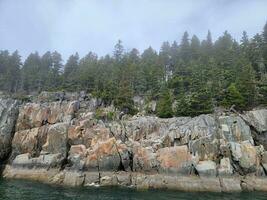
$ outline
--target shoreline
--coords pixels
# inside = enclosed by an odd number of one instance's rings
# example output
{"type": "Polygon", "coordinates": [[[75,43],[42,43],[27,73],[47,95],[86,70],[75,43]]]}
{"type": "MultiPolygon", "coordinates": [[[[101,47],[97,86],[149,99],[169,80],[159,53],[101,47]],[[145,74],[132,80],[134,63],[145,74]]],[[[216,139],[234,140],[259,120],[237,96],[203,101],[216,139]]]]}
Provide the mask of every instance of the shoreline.
{"type": "Polygon", "coordinates": [[[2,178],[7,179],[17,179],[33,181],[37,181],[45,184],[75,187],[115,186],[133,188],[137,190],[162,189],[189,192],[227,192],[225,193],[239,192],[252,191],[267,192],[267,179],[263,177],[251,176],[243,176],[207,177],[189,176],[181,175],[153,174],[148,174],[133,172],[126,172],[122,171],[116,172],[103,172],[99,173],[97,172],[77,171],[69,170],[49,169],[49,170],[42,168],[37,169],[19,168],[15,168],[7,164],[3,172],[2,178]]]}
{"type": "MultiPolygon", "coordinates": [[[[167,189],[191,192],[230,192],[253,191],[267,191],[267,127],[267,109],[252,110],[241,114],[237,113],[224,113],[218,112],[213,115],[209,114],[192,117],[179,117],[164,119],[148,115],[125,116],[124,118],[106,121],[97,117],[99,106],[94,103],[95,99],[87,97],[90,99],[66,99],[62,101],[54,101],[54,98],[22,104],[10,99],[2,99],[0,107],[3,111],[0,121],[3,125],[0,137],[0,157],[1,165],[6,167],[0,174],[3,178],[36,180],[43,183],[75,187],[88,186],[121,186],[134,188],[138,190],[157,189],[167,189]]],[[[102,107],[103,112],[108,113],[112,111],[119,115],[112,107],[102,107]]]]}

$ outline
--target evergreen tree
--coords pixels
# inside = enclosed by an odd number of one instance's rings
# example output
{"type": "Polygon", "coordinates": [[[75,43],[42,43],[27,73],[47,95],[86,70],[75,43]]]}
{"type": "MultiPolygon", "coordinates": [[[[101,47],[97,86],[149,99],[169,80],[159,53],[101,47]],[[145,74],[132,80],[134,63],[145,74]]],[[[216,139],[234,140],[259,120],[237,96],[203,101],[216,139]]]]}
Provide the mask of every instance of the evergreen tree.
{"type": "Polygon", "coordinates": [[[102,99],[104,104],[110,104],[114,102],[115,107],[127,113],[134,113],[135,111],[132,99],[135,95],[143,96],[147,101],[158,100],[157,115],[163,117],[172,117],[171,105],[173,99],[178,104],[174,115],[181,116],[192,116],[212,112],[213,106],[231,107],[234,103],[238,109],[246,110],[259,105],[266,105],[267,90],[267,22],[262,32],[249,39],[245,30],[239,43],[226,31],[214,43],[209,30],[206,39],[201,43],[195,34],[190,41],[186,31],[179,44],[175,41],[171,44],[167,41],[162,44],[159,54],[151,46],[141,54],[135,48],[126,53],[120,39],[114,48],[113,54],[99,57],[94,53],[90,52],[80,60],[78,54],[71,55],[63,68],[61,55],[57,52],[47,52],[41,56],[36,52],[30,54],[22,65],[18,51],[11,54],[7,51],[0,51],[0,90],[10,93],[14,93],[22,91],[26,93],[63,89],[67,91],[74,91],[85,90],[102,99]]]}
{"type": "Polygon", "coordinates": [[[169,90],[165,87],[161,89],[161,93],[160,93],[158,102],[157,103],[156,112],[158,117],[163,118],[167,118],[172,117],[173,114],[172,109],[172,102],[169,90]]]}
{"type": "Polygon", "coordinates": [[[119,83],[118,91],[115,97],[115,106],[127,114],[134,114],[135,112],[133,98],[133,90],[131,86],[129,81],[129,77],[126,71],[123,71],[122,74],[122,78],[119,83]]]}
{"type": "Polygon", "coordinates": [[[120,41],[119,39],[118,41],[114,48],[113,54],[116,61],[121,61],[123,56],[124,50],[122,43],[121,39],[120,41]]]}
{"type": "Polygon", "coordinates": [[[249,39],[246,31],[243,31],[243,33],[241,41],[241,47],[242,51],[245,56],[248,56],[249,40],[249,39]]]}
{"type": "Polygon", "coordinates": [[[193,35],[193,36],[191,40],[191,49],[192,59],[196,60],[197,59],[200,57],[200,51],[201,53],[200,48],[201,48],[200,44],[200,41],[196,35],[193,35]]]}
{"type": "Polygon", "coordinates": [[[229,87],[227,88],[224,99],[223,100],[223,104],[224,106],[229,108],[234,105],[237,109],[243,109],[244,107],[245,102],[243,97],[239,91],[234,83],[231,83],[229,87]]]}
{"type": "Polygon", "coordinates": [[[180,54],[181,58],[185,63],[189,62],[189,61],[191,57],[190,47],[189,36],[188,32],[186,31],[183,36],[181,41],[180,48],[180,54]]]}
{"type": "Polygon", "coordinates": [[[6,75],[8,70],[9,60],[9,53],[6,49],[6,51],[1,51],[0,54],[0,84],[1,90],[5,90],[7,89],[6,84],[6,75]]]}
{"type": "Polygon", "coordinates": [[[209,30],[207,35],[206,40],[202,41],[201,46],[202,47],[202,51],[203,55],[207,56],[211,56],[212,54],[213,49],[213,45],[211,33],[209,30]]]}
{"type": "Polygon", "coordinates": [[[249,46],[248,53],[248,57],[254,70],[255,70],[257,79],[259,79],[262,73],[264,73],[265,69],[264,63],[263,52],[262,43],[263,45],[263,39],[261,35],[260,34],[256,34],[252,39],[249,46]]]}
{"type": "Polygon", "coordinates": [[[70,56],[65,65],[63,76],[64,78],[64,88],[66,88],[71,91],[75,90],[78,86],[78,74],[77,74],[79,63],[79,57],[78,53],[75,54],[70,56]]]}
{"type": "Polygon", "coordinates": [[[22,85],[24,90],[28,92],[37,91],[39,91],[38,92],[42,90],[42,77],[40,77],[41,65],[41,59],[37,51],[36,53],[31,53],[26,59],[23,66],[21,71],[22,79],[22,85]]]}
{"type": "Polygon", "coordinates": [[[9,63],[8,68],[6,74],[5,81],[7,85],[7,91],[10,92],[17,92],[19,88],[19,85],[21,76],[20,72],[21,62],[21,58],[18,52],[19,51],[15,51],[10,57],[9,59],[9,63]]]}
{"type": "Polygon", "coordinates": [[[242,69],[240,70],[240,74],[237,81],[238,84],[237,84],[239,92],[240,92],[244,99],[244,106],[247,108],[249,108],[255,105],[256,104],[257,90],[256,92],[255,74],[251,65],[245,61],[243,61],[242,65],[242,69]]]}
{"type": "Polygon", "coordinates": [[[161,47],[159,55],[159,59],[160,65],[162,65],[164,69],[164,73],[165,81],[167,81],[171,76],[173,70],[171,55],[171,47],[169,43],[170,42],[164,42],[161,47]]]}
{"type": "Polygon", "coordinates": [[[60,54],[56,51],[54,51],[51,56],[52,58],[52,67],[50,71],[49,77],[49,81],[52,89],[56,89],[57,88],[62,84],[61,81],[60,75],[62,74],[63,68],[62,59],[61,54],[60,54]]]}
{"type": "Polygon", "coordinates": [[[263,55],[265,67],[265,72],[267,72],[267,21],[266,24],[265,24],[262,36],[263,36],[263,55]]]}
{"type": "Polygon", "coordinates": [[[264,74],[261,78],[260,82],[259,80],[259,86],[258,84],[259,89],[259,93],[258,98],[259,104],[265,105],[266,107],[267,103],[267,100],[266,102],[267,96],[267,74],[264,74]]]}

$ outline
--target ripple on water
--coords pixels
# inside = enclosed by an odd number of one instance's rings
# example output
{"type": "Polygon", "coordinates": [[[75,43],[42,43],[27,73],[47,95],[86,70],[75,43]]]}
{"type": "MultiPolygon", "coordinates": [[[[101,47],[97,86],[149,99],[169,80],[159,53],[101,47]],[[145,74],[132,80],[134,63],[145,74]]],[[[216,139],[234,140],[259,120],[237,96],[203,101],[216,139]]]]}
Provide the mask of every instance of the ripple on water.
{"type": "Polygon", "coordinates": [[[172,191],[158,191],[153,190],[145,191],[137,191],[132,189],[120,188],[107,188],[100,187],[98,188],[94,187],[72,188],[55,186],[51,186],[39,183],[19,180],[0,180],[0,200],[68,200],[134,200],[200,200],[267,200],[267,193],[256,192],[242,193],[233,193],[229,194],[221,193],[192,193],[172,191]]]}

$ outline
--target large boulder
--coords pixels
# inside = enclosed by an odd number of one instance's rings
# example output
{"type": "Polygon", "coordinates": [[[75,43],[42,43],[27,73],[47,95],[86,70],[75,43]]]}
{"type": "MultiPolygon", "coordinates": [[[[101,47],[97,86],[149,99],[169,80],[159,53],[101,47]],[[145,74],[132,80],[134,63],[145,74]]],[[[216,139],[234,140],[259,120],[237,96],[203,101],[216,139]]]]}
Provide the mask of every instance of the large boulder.
{"type": "Polygon", "coordinates": [[[85,166],[86,169],[94,171],[100,170],[101,171],[109,171],[124,170],[128,169],[129,165],[129,159],[127,147],[119,141],[118,141],[113,137],[103,141],[100,140],[94,144],[91,149],[88,150],[88,155],[86,159],[85,166]]]}
{"type": "Polygon", "coordinates": [[[79,108],[79,102],[77,101],[73,101],[69,102],[63,101],[65,102],[55,102],[39,104],[40,103],[28,103],[21,108],[19,114],[17,121],[16,129],[17,131],[39,127],[46,124],[53,124],[61,122],[70,122],[79,108]]]}
{"type": "Polygon", "coordinates": [[[101,141],[106,140],[111,136],[110,130],[103,125],[101,124],[96,124],[95,120],[91,119],[85,119],[87,120],[82,120],[77,123],[78,124],[72,125],[70,126],[68,130],[68,136],[69,142],[71,145],[75,145],[82,144],[86,146],[86,148],[88,148],[94,145],[97,141],[101,141]]]}
{"type": "Polygon", "coordinates": [[[158,169],[158,162],[156,158],[156,154],[153,149],[152,147],[143,147],[137,144],[135,144],[133,148],[133,171],[142,172],[150,172],[157,171],[158,169]]]}
{"type": "Polygon", "coordinates": [[[64,156],[67,155],[68,150],[67,137],[67,132],[69,125],[68,123],[59,123],[49,126],[47,134],[47,139],[46,143],[42,146],[42,150],[45,152],[52,154],[56,154],[58,153],[64,155],[64,156]]]}
{"type": "Polygon", "coordinates": [[[261,109],[259,110],[255,110],[246,112],[244,116],[249,123],[255,128],[256,128],[257,131],[261,133],[266,132],[267,132],[267,109],[261,109]]]}
{"type": "Polygon", "coordinates": [[[211,136],[202,137],[198,139],[189,141],[189,149],[191,153],[195,156],[199,156],[199,160],[205,161],[203,160],[216,160],[219,154],[219,142],[215,137],[214,135],[209,135],[211,136]]]}
{"type": "Polygon", "coordinates": [[[12,152],[13,156],[20,154],[28,153],[32,155],[32,156],[36,156],[40,153],[42,145],[46,142],[46,138],[47,134],[48,126],[43,126],[41,127],[18,131],[15,134],[12,143],[12,152]]]}
{"type": "Polygon", "coordinates": [[[11,150],[11,145],[15,124],[18,113],[18,101],[10,99],[0,99],[0,161],[7,158],[11,150]]]}
{"type": "Polygon", "coordinates": [[[193,118],[187,117],[181,117],[170,119],[172,120],[166,119],[169,123],[169,125],[164,134],[166,134],[170,137],[173,144],[176,145],[182,145],[189,144],[191,141],[201,139],[201,138],[212,137],[215,135],[216,131],[216,123],[214,118],[210,115],[201,115],[193,118]]]}
{"type": "Polygon", "coordinates": [[[164,173],[169,173],[178,174],[176,173],[185,174],[190,174],[194,172],[194,164],[195,164],[194,160],[191,155],[188,151],[188,149],[186,145],[182,146],[179,146],[162,148],[157,151],[157,159],[159,163],[159,170],[164,173]]]}
{"type": "Polygon", "coordinates": [[[79,170],[83,170],[84,165],[85,163],[85,159],[87,155],[87,150],[85,146],[83,145],[72,145],[69,152],[68,157],[69,163],[70,161],[71,169],[79,170]]]}
{"type": "Polygon", "coordinates": [[[219,118],[220,128],[221,134],[221,138],[225,140],[227,142],[236,142],[249,141],[253,144],[254,142],[252,137],[250,128],[240,117],[232,116],[223,116],[219,118]]]}
{"type": "Polygon", "coordinates": [[[233,174],[233,168],[231,164],[231,162],[229,158],[222,158],[220,161],[220,165],[218,171],[219,175],[222,176],[229,176],[233,174]]]}
{"type": "Polygon", "coordinates": [[[159,119],[155,117],[136,117],[124,122],[125,131],[126,131],[128,137],[133,138],[131,139],[138,141],[147,138],[149,134],[151,134],[154,132],[158,132],[158,131],[160,127],[159,119]]]}
{"type": "Polygon", "coordinates": [[[262,109],[258,110],[255,110],[246,112],[243,116],[250,125],[252,128],[253,138],[257,146],[258,145],[263,145],[266,151],[267,149],[267,109],[262,109]]]}
{"type": "Polygon", "coordinates": [[[240,169],[237,168],[236,170],[242,170],[238,172],[242,173],[240,174],[255,172],[259,164],[260,159],[257,147],[253,146],[250,142],[246,141],[241,143],[239,143],[241,144],[232,142],[228,144],[230,144],[230,148],[232,155],[232,159],[239,164],[234,166],[236,167],[240,167],[240,169]]]}

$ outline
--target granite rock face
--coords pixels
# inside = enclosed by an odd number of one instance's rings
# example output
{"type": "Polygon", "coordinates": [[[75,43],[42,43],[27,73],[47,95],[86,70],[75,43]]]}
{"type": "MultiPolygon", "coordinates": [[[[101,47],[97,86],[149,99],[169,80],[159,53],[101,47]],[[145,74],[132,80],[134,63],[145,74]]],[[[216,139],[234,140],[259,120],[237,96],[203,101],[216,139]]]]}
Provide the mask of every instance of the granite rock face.
{"type": "Polygon", "coordinates": [[[108,109],[102,106],[101,101],[93,98],[83,93],[72,94],[56,93],[42,93],[35,101],[20,106],[18,117],[16,117],[18,107],[15,101],[8,103],[1,113],[0,123],[2,124],[0,143],[5,141],[5,145],[1,145],[0,150],[2,158],[5,146],[12,152],[3,176],[11,178],[15,177],[32,179],[57,184],[61,184],[73,186],[113,185],[132,186],[139,188],[166,188],[190,191],[241,191],[249,188],[264,189],[260,184],[264,183],[267,169],[267,150],[264,140],[259,140],[267,131],[266,123],[267,115],[266,109],[250,111],[241,116],[236,114],[220,115],[215,114],[201,115],[193,118],[189,117],[182,117],[166,119],[161,119],[154,116],[137,115],[132,117],[124,116],[120,119],[116,117],[112,120],[100,120],[95,113],[96,109],[108,109]],[[2,138],[4,132],[7,139],[2,138]]]}
{"type": "Polygon", "coordinates": [[[11,146],[12,138],[14,133],[14,129],[18,113],[18,101],[11,99],[0,99],[0,161],[6,159],[9,154],[11,150],[11,146]]]}

